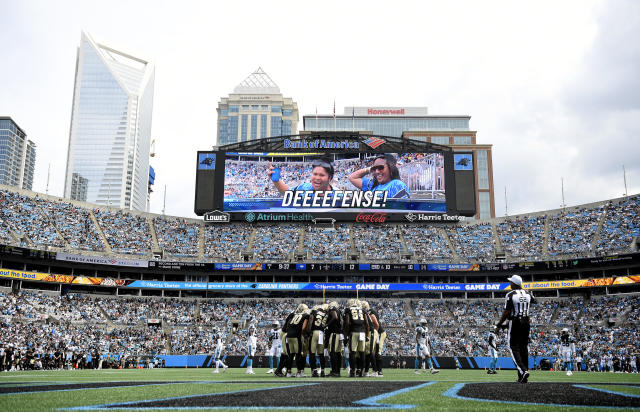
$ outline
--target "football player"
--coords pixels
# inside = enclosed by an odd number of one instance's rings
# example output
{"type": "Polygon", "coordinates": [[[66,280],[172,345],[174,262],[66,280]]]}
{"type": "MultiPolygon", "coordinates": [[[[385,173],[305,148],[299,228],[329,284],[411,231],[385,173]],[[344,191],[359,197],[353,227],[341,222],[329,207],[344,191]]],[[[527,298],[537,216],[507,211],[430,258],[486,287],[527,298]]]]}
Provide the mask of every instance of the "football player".
{"type": "Polygon", "coordinates": [[[214,350],[214,358],[215,370],[211,373],[219,373],[219,367],[222,366],[224,373],[227,369],[229,367],[225,364],[221,358],[224,347],[222,332],[218,327],[214,327],[213,332],[214,341],[215,345],[214,350]]]}
{"type": "Polygon", "coordinates": [[[290,320],[295,316],[295,312],[293,312],[288,315],[283,324],[283,326],[280,332],[280,340],[282,344],[282,351],[278,365],[274,375],[280,377],[285,377],[283,370],[287,367],[289,358],[289,354],[287,349],[286,340],[286,333],[290,320]]]}
{"type": "Polygon", "coordinates": [[[333,301],[328,304],[327,325],[326,323],[328,338],[328,345],[331,369],[330,377],[340,377],[340,371],[342,363],[342,353],[343,349],[342,340],[340,337],[342,328],[341,316],[338,303],[333,301]]]}
{"type": "Polygon", "coordinates": [[[349,340],[349,362],[351,368],[349,372],[349,377],[363,377],[363,372],[365,353],[366,335],[368,332],[368,324],[365,320],[363,309],[357,303],[355,299],[350,299],[348,303],[349,307],[345,309],[345,313],[344,332],[345,338],[349,340]]]}
{"type": "Polygon", "coordinates": [[[327,313],[328,305],[326,304],[314,306],[312,309],[305,333],[307,334],[311,334],[309,349],[309,363],[312,369],[312,377],[325,377],[324,336],[327,320],[327,313]],[[320,373],[316,368],[316,356],[319,356],[320,368],[320,373]]]}
{"type": "Polygon", "coordinates": [[[561,332],[560,342],[559,349],[559,356],[564,364],[567,376],[571,376],[573,367],[573,359],[575,355],[575,344],[573,338],[570,336],[568,328],[563,328],[561,332]]]}
{"type": "Polygon", "coordinates": [[[497,347],[498,343],[497,333],[498,329],[496,325],[492,325],[489,330],[487,341],[489,349],[489,356],[491,359],[489,367],[486,374],[497,374],[496,368],[497,364],[498,354],[497,347]]]}
{"type": "Polygon", "coordinates": [[[426,370],[425,360],[428,365],[432,374],[438,373],[440,371],[433,368],[431,357],[431,344],[426,319],[420,318],[419,324],[416,328],[416,351],[417,353],[415,363],[415,373],[420,374],[420,367],[424,370],[426,370]]]}
{"type": "Polygon", "coordinates": [[[256,328],[252,322],[249,327],[248,333],[247,346],[247,353],[248,357],[246,374],[255,374],[252,367],[253,359],[255,355],[257,343],[256,328]]]}
{"type": "Polygon", "coordinates": [[[289,356],[287,368],[287,377],[292,377],[291,372],[292,368],[295,359],[297,371],[296,377],[304,377],[305,357],[303,356],[304,352],[303,332],[306,328],[310,314],[307,305],[303,304],[299,304],[294,315],[289,322],[287,329],[286,343],[289,356]]]}
{"type": "Polygon", "coordinates": [[[382,368],[382,360],[381,356],[383,352],[384,348],[384,343],[386,339],[387,335],[378,312],[375,309],[371,308],[369,313],[376,317],[378,324],[378,330],[376,331],[378,336],[374,351],[375,360],[375,364],[377,368],[377,377],[383,377],[382,368]]]}
{"type": "Polygon", "coordinates": [[[272,328],[268,331],[267,335],[269,343],[269,349],[267,355],[269,358],[269,364],[270,368],[267,372],[267,374],[274,373],[274,363],[277,367],[282,350],[281,337],[281,331],[280,326],[278,321],[274,321],[272,324],[272,328]],[[275,357],[275,363],[273,362],[275,357]]]}
{"type": "Polygon", "coordinates": [[[366,336],[365,355],[365,375],[368,377],[373,376],[377,376],[377,370],[375,352],[375,347],[378,341],[378,329],[379,325],[378,323],[377,314],[373,313],[368,302],[363,300],[361,303],[366,320],[369,326],[369,331],[366,336]],[[369,372],[369,366],[371,365],[372,372],[369,372]]]}

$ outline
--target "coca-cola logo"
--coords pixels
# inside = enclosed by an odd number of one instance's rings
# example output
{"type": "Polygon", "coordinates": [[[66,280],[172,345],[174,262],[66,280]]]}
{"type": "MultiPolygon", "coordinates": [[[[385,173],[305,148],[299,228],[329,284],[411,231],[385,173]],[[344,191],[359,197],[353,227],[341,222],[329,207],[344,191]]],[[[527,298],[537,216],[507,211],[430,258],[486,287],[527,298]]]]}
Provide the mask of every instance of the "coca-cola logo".
{"type": "Polygon", "coordinates": [[[356,218],[355,220],[356,222],[371,223],[383,223],[385,222],[387,217],[387,213],[381,213],[375,212],[377,213],[359,213],[356,218]]]}

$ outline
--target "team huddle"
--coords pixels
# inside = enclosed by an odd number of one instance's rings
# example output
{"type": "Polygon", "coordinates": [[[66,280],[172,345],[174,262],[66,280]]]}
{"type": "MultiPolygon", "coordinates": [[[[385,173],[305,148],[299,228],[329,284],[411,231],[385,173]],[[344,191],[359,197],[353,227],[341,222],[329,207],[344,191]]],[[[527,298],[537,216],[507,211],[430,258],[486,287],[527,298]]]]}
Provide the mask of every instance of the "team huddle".
{"type": "MultiPolygon", "coordinates": [[[[280,377],[304,377],[307,358],[312,370],[312,377],[340,377],[343,358],[350,377],[376,376],[383,377],[381,357],[384,347],[384,343],[387,336],[377,311],[369,306],[368,302],[351,298],[343,312],[336,301],[315,306],[310,310],[306,304],[299,304],[294,312],[287,316],[281,328],[279,322],[275,321],[272,328],[268,333],[269,345],[269,354],[271,368],[268,372],[280,377]],[[329,373],[327,374],[326,362],[329,358],[329,373]],[[297,373],[293,374],[294,366],[297,373]],[[277,364],[275,371],[272,367],[277,364]]],[[[255,353],[250,351],[248,355],[250,360],[255,353]]]]}

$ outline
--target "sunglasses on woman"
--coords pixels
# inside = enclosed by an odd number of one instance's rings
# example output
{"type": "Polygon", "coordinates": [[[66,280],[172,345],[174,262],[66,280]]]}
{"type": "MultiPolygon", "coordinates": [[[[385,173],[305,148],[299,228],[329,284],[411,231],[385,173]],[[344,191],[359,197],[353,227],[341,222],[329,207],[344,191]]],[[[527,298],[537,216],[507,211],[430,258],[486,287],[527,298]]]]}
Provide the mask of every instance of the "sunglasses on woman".
{"type": "Polygon", "coordinates": [[[375,166],[372,166],[370,169],[375,172],[376,171],[380,171],[384,170],[385,165],[379,165],[375,166]]]}

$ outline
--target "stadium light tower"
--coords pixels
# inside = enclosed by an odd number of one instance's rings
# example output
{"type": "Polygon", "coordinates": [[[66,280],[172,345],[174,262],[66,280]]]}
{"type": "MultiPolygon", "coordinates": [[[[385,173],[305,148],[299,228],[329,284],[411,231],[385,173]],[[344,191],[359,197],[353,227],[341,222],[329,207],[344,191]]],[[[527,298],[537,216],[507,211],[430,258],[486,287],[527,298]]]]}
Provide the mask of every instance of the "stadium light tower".
{"type": "Polygon", "coordinates": [[[622,166],[623,170],[623,174],[624,186],[625,190],[624,191],[624,196],[625,198],[628,197],[627,183],[626,174],[626,170],[624,164],[622,166]]]}
{"type": "Polygon", "coordinates": [[[506,185],[504,189],[505,203],[505,216],[508,216],[508,210],[507,193],[507,189],[506,185]]]}
{"type": "Polygon", "coordinates": [[[566,207],[564,194],[564,190],[563,177],[561,177],[561,190],[562,202],[561,206],[563,210],[563,212],[566,207]]]}

